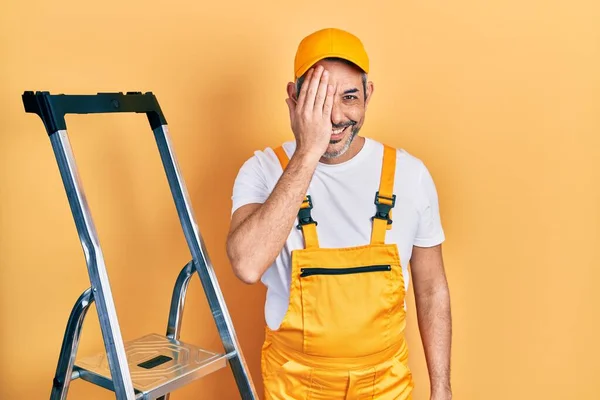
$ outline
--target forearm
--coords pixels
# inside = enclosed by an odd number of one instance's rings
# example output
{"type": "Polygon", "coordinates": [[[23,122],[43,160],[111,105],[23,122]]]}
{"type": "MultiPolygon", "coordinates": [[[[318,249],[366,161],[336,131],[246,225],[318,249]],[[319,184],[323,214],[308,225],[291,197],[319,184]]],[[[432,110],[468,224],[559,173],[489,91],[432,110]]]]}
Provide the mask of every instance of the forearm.
{"type": "Polygon", "coordinates": [[[447,284],[443,282],[432,288],[425,293],[420,293],[416,298],[418,322],[429,372],[432,396],[438,393],[447,393],[451,392],[450,375],[451,341],[452,337],[452,323],[449,292],[447,284]]]}
{"type": "Polygon", "coordinates": [[[235,273],[239,278],[248,283],[256,282],[279,254],[292,228],[300,206],[304,199],[318,160],[313,156],[296,153],[291,158],[287,167],[265,203],[261,205],[240,224],[230,235],[227,246],[227,251],[235,273]]]}

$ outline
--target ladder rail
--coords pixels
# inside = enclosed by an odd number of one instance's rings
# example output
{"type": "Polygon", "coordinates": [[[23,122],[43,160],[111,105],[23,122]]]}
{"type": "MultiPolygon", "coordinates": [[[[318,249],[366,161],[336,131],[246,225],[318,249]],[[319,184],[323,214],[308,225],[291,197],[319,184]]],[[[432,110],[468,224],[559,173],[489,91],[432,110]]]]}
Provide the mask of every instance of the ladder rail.
{"type": "Polygon", "coordinates": [[[135,395],[115,306],[102,251],[97,233],[83,188],[73,153],[66,130],[60,130],[49,136],[56,158],[76,227],[84,253],[92,290],[96,304],[104,344],[115,388],[115,393],[120,400],[135,400],[135,395]]]}
{"type": "Polygon", "coordinates": [[[50,400],[66,400],[70,383],[74,379],[73,375],[76,375],[73,370],[83,324],[86,314],[94,300],[91,288],[88,288],[80,295],[72,309],[66,328],[56,370],[50,397],[50,400]]]}
{"type": "Polygon", "coordinates": [[[180,335],[184,308],[187,290],[191,277],[197,271],[193,260],[186,264],[180,272],[178,276],[173,290],[168,321],[167,332],[167,337],[171,339],[178,340],[180,335]]]}
{"type": "MultiPolygon", "coordinates": [[[[180,337],[183,313],[187,291],[191,277],[196,271],[194,261],[192,260],[183,267],[178,276],[173,290],[168,321],[166,336],[171,339],[178,340],[180,337]]],[[[157,400],[170,400],[170,393],[156,399],[157,400]]]]}
{"type": "Polygon", "coordinates": [[[200,234],[186,186],[181,174],[177,159],[174,153],[167,125],[163,124],[153,130],[162,162],[164,167],[183,231],[197,271],[226,353],[235,352],[236,356],[230,359],[230,364],[233,375],[243,399],[254,400],[259,398],[249,374],[248,367],[241,351],[232,321],[204,242],[200,234]]]}

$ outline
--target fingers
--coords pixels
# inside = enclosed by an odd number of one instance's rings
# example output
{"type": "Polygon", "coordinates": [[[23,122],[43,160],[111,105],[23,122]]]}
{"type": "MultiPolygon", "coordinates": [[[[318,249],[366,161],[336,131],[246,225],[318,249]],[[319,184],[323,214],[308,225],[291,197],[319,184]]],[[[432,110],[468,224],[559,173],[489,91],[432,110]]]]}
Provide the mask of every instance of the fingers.
{"type": "Polygon", "coordinates": [[[323,109],[323,118],[327,120],[330,120],[331,116],[334,99],[335,95],[337,91],[337,86],[331,85],[333,84],[328,84],[327,87],[326,97],[324,102],[323,109]]]}
{"type": "Polygon", "coordinates": [[[293,123],[295,111],[296,105],[296,104],[293,100],[288,97],[285,101],[288,106],[290,115],[290,119],[293,123]]]}
{"type": "Polygon", "coordinates": [[[325,70],[323,66],[310,69],[307,73],[303,84],[300,90],[296,104],[291,104],[286,100],[290,109],[290,113],[303,114],[313,114],[315,111],[324,116],[330,117],[332,111],[334,96],[337,90],[334,86],[329,84],[329,72],[325,70]]]}
{"type": "Polygon", "coordinates": [[[314,71],[315,70],[311,68],[306,74],[305,79],[300,89],[300,93],[298,94],[297,103],[298,108],[302,108],[305,102],[305,100],[310,82],[314,71]]]}
{"type": "Polygon", "coordinates": [[[316,94],[314,106],[314,110],[317,111],[322,112],[325,99],[327,94],[327,90],[329,79],[329,74],[327,70],[323,71],[321,79],[319,83],[318,90],[316,94]]]}
{"type": "Polygon", "coordinates": [[[314,106],[316,94],[318,89],[323,71],[324,70],[322,66],[318,66],[313,72],[309,82],[308,76],[306,84],[307,86],[307,91],[305,101],[303,105],[303,109],[307,112],[312,113],[314,106]]]}

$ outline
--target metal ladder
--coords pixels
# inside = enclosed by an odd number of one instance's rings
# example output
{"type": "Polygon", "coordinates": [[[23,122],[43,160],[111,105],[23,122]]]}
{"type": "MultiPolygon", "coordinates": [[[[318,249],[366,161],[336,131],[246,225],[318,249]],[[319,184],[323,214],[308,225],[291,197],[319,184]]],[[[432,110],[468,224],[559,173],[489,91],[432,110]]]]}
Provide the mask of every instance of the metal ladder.
{"type": "Polygon", "coordinates": [[[51,400],[66,399],[70,381],[79,378],[115,392],[117,400],[167,400],[171,392],[224,367],[229,363],[242,399],[256,400],[258,396],[253,384],[219,285],[197,225],[185,184],[170,141],[167,123],[155,95],[150,92],[104,93],[93,95],[53,95],[47,92],[25,91],[22,96],[25,112],[37,114],[43,121],[54,152],[86,260],[91,287],[85,290],[74,305],[68,320],[50,396],[51,400]],[[176,208],[192,258],[183,268],[177,277],[172,295],[166,335],[150,334],[128,342],[123,341],[100,244],[79,176],[66,128],[65,114],[112,113],[116,112],[145,113],[152,128],[176,208]],[[194,273],[198,274],[224,348],[224,354],[207,351],[179,340],[185,296],[190,279],[194,273]],[[92,302],[96,303],[105,351],[97,355],[76,361],[79,338],[86,314],[92,302]]]}

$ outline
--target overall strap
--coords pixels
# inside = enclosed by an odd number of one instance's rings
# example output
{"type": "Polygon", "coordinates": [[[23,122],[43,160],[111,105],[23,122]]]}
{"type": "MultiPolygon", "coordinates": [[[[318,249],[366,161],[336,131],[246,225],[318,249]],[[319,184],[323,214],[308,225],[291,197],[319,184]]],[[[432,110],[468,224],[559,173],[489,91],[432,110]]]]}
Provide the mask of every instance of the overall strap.
{"type": "Polygon", "coordinates": [[[283,170],[285,170],[288,164],[289,160],[289,159],[282,146],[280,146],[276,148],[275,147],[274,151],[277,157],[278,158],[283,170]]]}
{"type": "MultiPolygon", "coordinates": [[[[299,223],[297,226],[298,229],[302,230],[305,242],[305,248],[315,248],[319,247],[318,238],[316,228],[317,222],[312,219],[311,212],[313,206],[311,197],[308,194],[303,201],[298,212],[298,219],[299,223]]],[[[288,165],[289,159],[282,146],[278,146],[274,151],[284,171],[288,165]]]]}
{"type": "Polygon", "coordinates": [[[386,230],[391,229],[392,225],[391,214],[392,208],[395,206],[396,196],[393,192],[396,167],[396,149],[384,144],[384,149],[380,182],[379,190],[376,194],[375,198],[376,210],[376,214],[372,219],[373,223],[372,227],[371,244],[383,244],[385,241],[386,230]]]}

